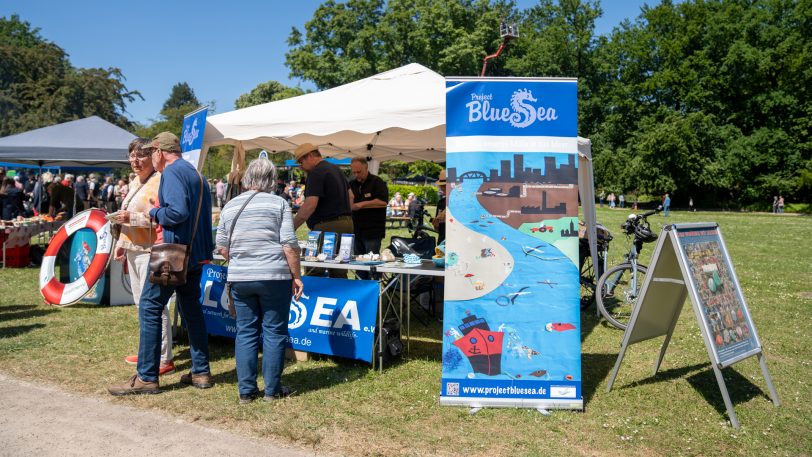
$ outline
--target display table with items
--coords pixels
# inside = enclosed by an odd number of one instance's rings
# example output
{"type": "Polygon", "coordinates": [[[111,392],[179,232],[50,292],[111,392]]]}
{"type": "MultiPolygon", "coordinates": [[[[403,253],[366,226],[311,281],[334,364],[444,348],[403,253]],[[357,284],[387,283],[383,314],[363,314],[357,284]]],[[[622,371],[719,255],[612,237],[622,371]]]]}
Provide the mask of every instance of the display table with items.
{"type": "MultiPolygon", "coordinates": [[[[400,260],[385,262],[381,260],[367,260],[362,257],[357,260],[340,261],[302,260],[301,265],[305,273],[310,269],[334,269],[369,273],[374,280],[353,280],[315,276],[303,276],[304,292],[300,300],[291,302],[289,321],[289,340],[291,347],[295,350],[362,360],[381,370],[388,359],[399,354],[402,349],[399,336],[401,324],[405,320],[407,350],[410,331],[410,294],[406,293],[413,277],[421,276],[444,276],[444,269],[431,261],[419,260],[410,264],[400,260]]],[[[209,334],[234,338],[237,324],[228,314],[225,287],[227,268],[220,265],[205,265],[201,281],[201,302],[209,334]]],[[[223,262],[223,258],[217,255],[214,261],[223,262]]]]}
{"type": "Polygon", "coordinates": [[[36,217],[11,221],[0,221],[0,242],[2,242],[2,259],[3,267],[27,267],[30,263],[30,240],[46,233],[49,240],[52,236],[54,231],[58,230],[64,221],[56,221],[46,217],[36,217]]]}

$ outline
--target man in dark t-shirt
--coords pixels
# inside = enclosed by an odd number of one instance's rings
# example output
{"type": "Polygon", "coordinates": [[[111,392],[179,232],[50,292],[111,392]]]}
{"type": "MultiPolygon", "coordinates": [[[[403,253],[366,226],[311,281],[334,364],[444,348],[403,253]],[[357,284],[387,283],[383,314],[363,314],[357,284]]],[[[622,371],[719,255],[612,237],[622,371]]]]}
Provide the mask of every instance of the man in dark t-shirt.
{"type": "Polygon", "coordinates": [[[446,210],[448,194],[448,188],[446,180],[446,171],[442,170],[436,184],[438,188],[438,193],[443,193],[437,205],[435,217],[432,221],[435,229],[438,233],[438,244],[443,242],[445,240],[446,230],[446,210]]]}
{"type": "MultiPolygon", "coordinates": [[[[305,221],[309,229],[325,232],[336,232],[339,240],[343,233],[354,233],[349,200],[350,193],[347,181],[339,168],[323,159],[317,147],[309,143],[305,143],[296,148],[294,155],[296,160],[307,174],[306,186],[304,194],[305,198],[294,219],[294,226],[297,230],[305,221]]],[[[347,277],[347,270],[329,269],[330,277],[347,277]]],[[[314,271],[314,275],[320,272],[314,271]]]]}
{"type": "MultiPolygon", "coordinates": [[[[388,186],[381,178],[373,174],[369,173],[367,159],[357,157],[352,159],[350,166],[355,179],[350,182],[350,200],[355,236],[354,251],[357,255],[371,252],[376,254],[380,252],[382,240],[385,236],[386,210],[388,199],[388,186]]],[[[366,274],[359,274],[364,272],[358,272],[361,279],[367,279],[366,274]]]]}
{"type": "Polygon", "coordinates": [[[65,212],[65,220],[72,218],[74,211],[74,190],[71,188],[62,184],[59,180],[56,180],[49,189],[50,200],[49,215],[52,217],[61,212],[65,212]]]}

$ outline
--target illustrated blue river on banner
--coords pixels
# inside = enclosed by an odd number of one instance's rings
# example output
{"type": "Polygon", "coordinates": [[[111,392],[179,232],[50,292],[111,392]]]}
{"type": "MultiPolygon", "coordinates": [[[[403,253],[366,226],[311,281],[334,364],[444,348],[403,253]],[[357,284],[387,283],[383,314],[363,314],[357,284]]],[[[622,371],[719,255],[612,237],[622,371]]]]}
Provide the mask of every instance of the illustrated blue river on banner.
{"type": "Polygon", "coordinates": [[[181,150],[183,159],[191,163],[197,168],[199,164],[203,140],[203,135],[205,127],[208,108],[203,108],[184,117],[180,141],[181,145],[181,150]]]}
{"type": "Polygon", "coordinates": [[[578,253],[577,86],[576,80],[506,79],[449,79],[446,84],[447,153],[446,276],[442,365],[441,405],[512,406],[582,409],[578,253]]]}
{"type": "MultiPolygon", "coordinates": [[[[291,302],[288,329],[290,345],[293,349],[366,361],[371,362],[378,307],[379,287],[377,281],[347,280],[304,276],[303,281],[305,291],[299,301],[291,302]]],[[[201,280],[201,303],[208,334],[236,338],[236,320],[229,316],[225,291],[227,268],[211,264],[203,265],[201,280]]]]}

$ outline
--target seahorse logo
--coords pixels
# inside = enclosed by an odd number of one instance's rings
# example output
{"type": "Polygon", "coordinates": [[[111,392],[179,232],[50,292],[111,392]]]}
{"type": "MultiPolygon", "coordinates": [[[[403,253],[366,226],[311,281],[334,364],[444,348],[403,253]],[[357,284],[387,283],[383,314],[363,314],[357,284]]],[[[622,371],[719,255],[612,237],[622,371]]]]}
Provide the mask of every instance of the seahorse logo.
{"type": "MultiPolygon", "coordinates": [[[[295,329],[301,327],[305,322],[308,314],[307,309],[301,301],[291,300],[291,306],[289,312],[289,318],[288,329],[295,329]]],[[[309,297],[305,295],[301,295],[303,299],[309,299],[309,297]]]]}
{"type": "Polygon", "coordinates": [[[511,126],[518,128],[524,128],[532,124],[536,121],[536,109],[530,104],[525,102],[537,102],[537,98],[534,98],[530,90],[526,89],[519,89],[512,95],[510,104],[514,112],[510,115],[509,120],[511,126]]]}

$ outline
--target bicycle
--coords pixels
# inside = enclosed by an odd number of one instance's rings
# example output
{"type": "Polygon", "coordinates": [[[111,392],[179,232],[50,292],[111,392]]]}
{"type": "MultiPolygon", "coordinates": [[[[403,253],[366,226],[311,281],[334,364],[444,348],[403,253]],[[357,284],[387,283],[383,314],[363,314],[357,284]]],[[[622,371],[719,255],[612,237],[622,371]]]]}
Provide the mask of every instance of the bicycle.
{"type": "Polygon", "coordinates": [[[582,311],[588,308],[595,302],[595,295],[594,293],[597,280],[607,268],[607,264],[609,244],[614,237],[611,233],[604,225],[596,224],[597,244],[597,251],[598,259],[595,263],[591,255],[588,238],[579,238],[579,257],[580,307],[582,311]],[[597,265],[597,271],[595,271],[595,265],[597,265]]]}
{"type": "Polygon", "coordinates": [[[621,227],[628,238],[634,237],[628,253],[624,255],[625,261],[605,271],[598,280],[596,286],[596,303],[601,314],[614,326],[624,331],[627,327],[629,320],[636,305],[640,290],[647,274],[647,267],[637,261],[643,245],[654,241],[659,237],[650,228],[647,218],[661,211],[661,206],[656,209],[639,215],[631,214],[621,227]]]}

